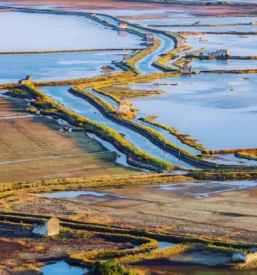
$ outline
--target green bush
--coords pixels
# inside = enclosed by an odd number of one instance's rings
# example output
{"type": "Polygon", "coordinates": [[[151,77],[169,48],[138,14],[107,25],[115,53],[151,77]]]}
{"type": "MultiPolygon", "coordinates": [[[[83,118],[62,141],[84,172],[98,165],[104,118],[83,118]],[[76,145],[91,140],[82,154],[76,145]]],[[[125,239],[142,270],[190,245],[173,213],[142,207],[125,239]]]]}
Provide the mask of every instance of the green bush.
{"type": "Polygon", "coordinates": [[[123,265],[119,264],[114,260],[109,260],[111,261],[103,262],[97,262],[94,264],[92,274],[99,275],[132,275],[133,273],[133,272],[129,270],[123,265]]]}

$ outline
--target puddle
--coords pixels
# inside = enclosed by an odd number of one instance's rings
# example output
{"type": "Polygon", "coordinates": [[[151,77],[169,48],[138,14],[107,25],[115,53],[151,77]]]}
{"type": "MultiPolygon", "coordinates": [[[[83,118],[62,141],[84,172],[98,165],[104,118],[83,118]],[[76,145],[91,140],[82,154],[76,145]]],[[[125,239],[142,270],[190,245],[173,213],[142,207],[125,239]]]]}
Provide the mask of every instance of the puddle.
{"type": "Polygon", "coordinates": [[[81,267],[70,266],[70,265],[63,261],[52,264],[50,264],[40,268],[40,271],[43,272],[43,275],[51,275],[55,274],[70,275],[81,275],[85,274],[89,272],[87,269],[84,269],[81,267]]]}

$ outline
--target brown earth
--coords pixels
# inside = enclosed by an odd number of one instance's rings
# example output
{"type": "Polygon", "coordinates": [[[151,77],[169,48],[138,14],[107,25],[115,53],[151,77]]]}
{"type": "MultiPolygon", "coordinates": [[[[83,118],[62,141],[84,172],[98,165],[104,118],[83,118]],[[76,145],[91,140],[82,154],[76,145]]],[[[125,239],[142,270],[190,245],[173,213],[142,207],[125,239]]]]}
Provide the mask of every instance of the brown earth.
{"type": "Polygon", "coordinates": [[[222,240],[230,240],[245,241],[251,243],[256,242],[257,232],[257,216],[255,212],[257,202],[257,198],[251,196],[251,191],[256,189],[232,191],[212,195],[206,198],[197,199],[188,197],[185,191],[185,196],[171,192],[162,194],[151,189],[142,191],[142,187],[130,187],[121,189],[110,189],[103,191],[129,196],[132,200],[124,199],[104,201],[104,203],[92,204],[61,199],[42,198],[34,195],[22,195],[14,196],[1,200],[0,210],[9,210],[23,213],[44,214],[48,214],[71,218],[77,220],[115,225],[119,225],[140,228],[147,228],[148,230],[170,232],[168,233],[185,235],[187,234],[214,238],[218,238],[222,240]]]}
{"type": "Polygon", "coordinates": [[[58,178],[65,178],[87,176],[101,174],[119,174],[133,172],[133,170],[122,167],[115,162],[116,155],[108,150],[96,141],[90,138],[83,132],[73,132],[69,133],[60,131],[63,126],[59,125],[57,121],[43,117],[22,117],[18,116],[11,119],[3,119],[9,116],[22,113],[26,116],[24,102],[17,100],[11,102],[6,100],[0,104],[0,182],[9,182],[58,178]]]}
{"type": "Polygon", "coordinates": [[[40,237],[31,233],[31,227],[27,227],[25,226],[1,224],[0,227],[0,236],[5,236],[4,238],[0,238],[1,253],[0,258],[0,274],[17,274],[13,272],[23,266],[32,266],[37,267],[39,262],[55,259],[63,259],[67,258],[69,253],[78,253],[95,250],[104,249],[123,249],[131,246],[131,243],[118,243],[108,242],[96,236],[92,233],[87,232],[81,233],[77,233],[70,231],[63,231],[59,236],[49,237],[40,237]]]}
{"type": "MultiPolygon", "coordinates": [[[[37,1],[33,1],[33,5],[50,4],[60,5],[59,7],[64,4],[73,5],[67,9],[84,9],[91,10],[89,9],[98,10],[96,9],[102,10],[106,9],[111,10],[117,9],[130,10],[151,10],[155,9],[166,10],[169,12],[180,10],[178,11],[184,10],[187,14],[196,15],[201,15],[206,16],[211,15],[213,16],[230,15],[251,14],[257,13],[257,7],[245,6],[196,6],[165,4],[144,3],[134,2],[122,1],[108,0],[99,0],[91,1],[79,0],[75,2],[70,0],[41,0],[37,1]]],[[[14,1],[12,0],[8,0],[5,2],[17,3],[24,6],[27,6],[27,0],[18,0],[14,1]]]]}

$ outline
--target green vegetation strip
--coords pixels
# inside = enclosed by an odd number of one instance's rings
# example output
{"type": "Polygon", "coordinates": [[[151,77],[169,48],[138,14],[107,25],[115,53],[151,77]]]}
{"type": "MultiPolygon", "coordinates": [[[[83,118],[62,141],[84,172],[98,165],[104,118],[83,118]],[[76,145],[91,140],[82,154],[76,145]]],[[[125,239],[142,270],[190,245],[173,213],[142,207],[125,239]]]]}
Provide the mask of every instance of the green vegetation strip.
{"type": "MultiPolygon", "coordinates": [[[[218,164],[206,161],[200,157],[194,155],[186,150],[175,145],[165,138],[157,131],[151,128],[138,123],[134,121],[128,119],[118,114],[114,106],[110,104],[100,97],[89,92],[84,90],[78,86],[70,89],[69,92],[83,98],[88,101],[96,107],[103,115],[117,123],[125,126],[139,133],[149,139],[152,143],[156,145],[161,149],[178,157],[187,162],[192,164],[197,167],[209,168],[222,169],[230,169],[234,168],[249,169],[249,166],[244,166],[228,165],[218,164]]],[[[250,168],[253,169],[253,166],[250,168]]]]}
{"type": "Polygon", "coordinates": [[[4,52],[0,52],[0,55],[5,55],[5,54],[9,55],[18,54],[43,54],[54,53],[58,53],[77,52],[95,52],[100,51],[98,52],[105,51],[133,51],[142,50],[142,48],[102,48],[98,49],[75,49],[57,50],[53,50],[35,51],[14,51],[4,52]]]}
{"type": "MultiPolygon", "coordinates": [[[[128,241],[139,244],[139,248],[128,250],[101,250],[86,252],[87,253],[70,254],[70,259],[74,262],[81,263],[81,261],[88,263],[108,257],[115,257],[119,263],[132,263],[144,260],[161,258],[169,255],[181,253],[190,249],[194,250],[197,246],[193,243],[203,244],[207,249],[230,252],[240,249],[248,249],[250,245],[242,242],[238,242],[214,240],[215,239],[187,235],[185,236],[159,233],[150,232],[146,230],[129,229],[129,228],[113,226],[109,225],[93,224],[60,218],[60,224],[63,228],[67,228],[73,230],[84,230],[89,231],[109,241],[128,241]],[[158,245],[158,241],[162,241],[174,243],[182,243],[168,248],[157,250],[158,245]]],[[[51,216],[42,216],[23,213],[22,214],[13,212],[0,212],[0,221],[4,223],[33,225],[35,224],[42,224],[51,216]]]]}
{"type": "Polygon", "coordinates": [[[171,134],[175,136],[183,143],[200,151],[204,154],[209,154],[209,150],[204,147],[203,145],[199,144],[197,144],[197,140],[189,139],[190,135],[187,135],[189,134],[184,135],[178,132],[178,130],[173,127],[169,126],[159,123],[152,121],[157,118],[159,117],[155,115],[153,116],[138,119],[140,120],[154,126],[159,127],[163,129],[168,131],[171,134]]]}
{"type": "Polygon", "coordinates": [[[251,22],[247,23],[237,23],[213,24],[157,24],[147,25],[150,27],[215,27],[232,26],[247,26],[251,25],[251,22]]]}
{"type": "MultiPolygon", "coordinates": [[[[134,76],[136,75],[132,72],[117,72],[119,73],[114,73],[107,75],[102,75],[91,78],[87,78],[71,79],[67,80],[51,81],[33,81],[33,85],[38,86],[61,86],[74,85],[90,83],[104,82],[112,79],[114,80],[120,78],[129,78],[134,76]]],[[[18,83],[9,83],[7,84],[1,84],[0,86],[0,90],[7,89],[11,89],[19,87],[21,85],[18,83]]]]}
{"type": "MultiPolygon", "coordinates": [[[[161,44],[159,39],[155,37],[154,38],[154,44],[137,53],[132,56],[131,57],[129,61],[125,63],[121,62],[129,69],[135,73],[138,74],[142,73],[134,66],[140,60],[157,50],[160,46],[161,44]]],[[[115,62],[115,64],[119,66],[119,64],[120,62],[115,62]]],[[[122,64],[121,65],[122,67],[122,64]]]]}
{"type": "Polygon", "coordinates": [[[28,182],[7,183],[0,184],[0,198],[4,198],[10,196],[19,194],[32,193],[41,193],[58,192],[91,189],[132,186],[164,184],[180,183],[194,181],[192,177],[182,175],[176,176],[171,175],[159,174],[145,174],[141,173],[138,175],[130,175],[132,174],[124,175],[101,176],[82,178],[72,178],[52,180],[47,180],[28,182]]]}
{"type": "Polygon", "coordinates": [[[244,70],[204,70],[200,71],[201,73],[212,74],[255,74],[257,73],[257,69],[248,69],[244,70]]]}
{"type": "MultiPolygon", "coordinates": [[[[83,128],[85,131],[90,132],[103,139],[109,142],[119,150],[127,156],[127,160],[128,162],[137,166],[151,170],[157,171],[161,171],[181,168],[180,166],[172,165],[172,164],[157,158],[155,158],[139,149],[129,142],[117,132],[111,128],[98,123],[79,115],[74,112],[67,109],[62,105],[56,102],[37,89],[34,85],[28,84],[23,86],[30,96],[37,100],[33,104],[35,107],[40,108],[43,115],[53,115],[58,117],[66,121],[70,124],[77,127],[83,128]]],[[[114,106],[110,109],[114,112],[114,106]]]]}
{"type": "Polygon", "coordinates": [[[206,34],[221,35],[257,35],[257,31],[225,31],[192,31],[183,31],[179,32],[176,32],[181,35],[187,35],[185,36],[192,35],[202,35],[206,34]]]}
{"type": "Polygon", "coordinates": [[[180,53],[184,51],[192,49],[192,48],[193,47],[185,45],[187,46],[183,46],[177,47],[177,48],[163,54],[162,54],[160,58],[153,62],[152,66],[157,68],[163,71],[176,71],[179,69],[173,68],[169,67],[171,66],[166,66],[165,64],[170,61],[177,58],[178,57],[178,53],[180,53]]]}
{"type": "Polygon", "coordinates": [[[197,58],[203,60],[212,60],[217,59],[226,60],[230,59],[243,60],[257,60],[257,56],[222,56],[206,55],[202,55],[196,54],[196,52],[192,53],[190,53],[185,56],[188,58],[197,58]]]}
{"type": "Polygon", "coordinates": [[[236,168],[233,169],[223,170],[216,171],[218,170],[209,170],[199,171],[195,171],[189,174],[192,177],[198,180],[220,180],[224,181],[228,180],[255,180],[257,177],[257,170],[255,170],[243,171],[236,168]]]}

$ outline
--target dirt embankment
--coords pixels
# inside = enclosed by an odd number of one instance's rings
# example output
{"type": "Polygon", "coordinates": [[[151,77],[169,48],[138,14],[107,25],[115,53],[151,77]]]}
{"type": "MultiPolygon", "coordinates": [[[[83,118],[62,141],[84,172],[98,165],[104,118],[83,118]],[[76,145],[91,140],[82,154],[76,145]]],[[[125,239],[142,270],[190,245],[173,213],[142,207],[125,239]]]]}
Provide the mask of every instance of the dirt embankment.
{"type": "Polygon", "coordinates": [[[183,5],[165,4],[145,3],[124,1],[110,0],[97,0],[93,1],[77,0],[74,5],[74,1],[70,0],[40,0],[32,1],[28,4],[27,0],[7,0],[6,2],[14,3],[18,4],[22,6],[27,6],[49,4],[57,5],[57,7],[62,8],[61,4],[62,5],[72,5],[69,7],[65,7],[68,9],[80,9],[105,10],[103,9],[113,10],[117,9],[122,10],[151,10],[155,9],[159,15],[158,10],[167,10],[167,12],[174,12],[183,10],[187,13],[192,15],[201,16],[218,16],[233,15],[238,16],[246,14],[257,14],[257,7],[249,6],[197,6],[183,5]]]}

